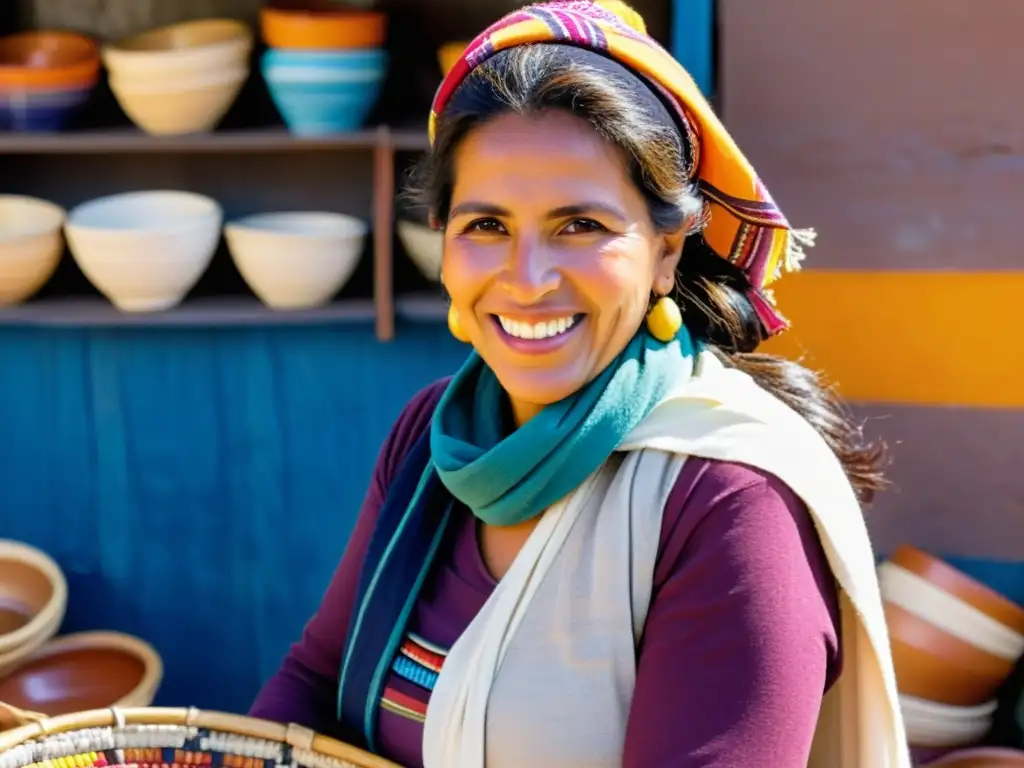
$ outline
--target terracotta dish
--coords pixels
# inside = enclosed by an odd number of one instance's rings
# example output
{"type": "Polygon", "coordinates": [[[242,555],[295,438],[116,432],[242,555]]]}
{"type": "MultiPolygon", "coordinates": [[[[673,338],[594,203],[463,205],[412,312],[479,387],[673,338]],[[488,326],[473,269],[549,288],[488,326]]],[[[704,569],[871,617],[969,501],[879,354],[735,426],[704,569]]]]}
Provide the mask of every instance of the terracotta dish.
{"type": "Polygon", "coordinates": [[[382,46],[386,40],[387,18],[383,13],[371,11],[344,10],[331,3],[312,0],[278,0],[260,9],[260,23],[263,40],[272,48],[315,50],[332,50],[374,48],[382,46]]]}
{"type": "Polygon", "coordinates": [[[1016,632],[1024,634],[1024,608],[941,560],[911,546],[900,546],[888,560],[923,578],[1016,632]]]}
{"type": "Polygon", "coordinates": [[[162,679],[163,669],[162,660],[153,647],[140,639],[120,633],[99,631],[70,634],[48,642],[23,661],[21,665],[0,682],[0,700],[16,708],[51,716],[104,707],[148,706],[152,701],[162,679]]]}
{"type": "Polygon", "coordinates": [[[63,573],[55,561],[42,551],[23,543],[0,539],[0,674],[17,664],[56,634],[64,617],[67,603],[67,583],[63,573]]]}
{"type": "Polygon", "coordinates": [[[980,705],[994,698],[999,687],[1012,669],[1013,663],[990,654],[945,632],[906,610],[887,602],[884,606],[898,686],[901,693],[938,703],[962,706],[980,705]]]}
{"type": "Polygon", "coordinates": [[[97,81],[100,64],[100,51],[96,43],[86,36],[69,32],[37,31],[21,33],[0,38],[0,90],[14,90],[30,88],[65,89],[91,86],[97,81]]]}

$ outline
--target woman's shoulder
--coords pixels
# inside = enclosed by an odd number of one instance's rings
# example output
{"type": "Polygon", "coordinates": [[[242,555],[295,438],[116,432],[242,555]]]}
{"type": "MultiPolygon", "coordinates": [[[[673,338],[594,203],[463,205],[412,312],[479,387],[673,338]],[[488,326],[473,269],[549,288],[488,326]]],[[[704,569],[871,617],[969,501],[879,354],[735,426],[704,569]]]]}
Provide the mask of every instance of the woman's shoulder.
{"type": "MultiPolygon", "coordinates": [[[[740,463],[693,458],[686,462],[665,505],[655,580],[656,589],[686,572],[685,580],[714,581],[712,592],[741,584],[746,591],[766,593],[783,592],[803,603],[808,624],[825,629],[832,663],[838,662],[839,605],[837,588],[810,512],[801,499],[775,475],[740,463]]],[[[830,682],[838,667],[831,669],[830,682]]]]}
{"type": "Polygon", "coordinates": [[[829,570],[811,514],[804,502],[779,478],[758,468],[739,463],[691,457],[684,465],[666,502],[662,522],[659,558],[661,569],[676,567],[696,548],[727,548],[733,551],[764,551],[772,549],[805,552],[813,573],[829,570]]]}

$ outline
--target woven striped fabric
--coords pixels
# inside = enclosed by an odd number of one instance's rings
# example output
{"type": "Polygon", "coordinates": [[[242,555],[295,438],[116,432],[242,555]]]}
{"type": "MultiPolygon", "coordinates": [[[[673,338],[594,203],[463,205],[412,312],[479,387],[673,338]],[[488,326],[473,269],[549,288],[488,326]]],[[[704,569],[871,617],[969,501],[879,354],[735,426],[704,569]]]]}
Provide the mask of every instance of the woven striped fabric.
{"type": "Polygon", "coordinates": [[[532,5],[506,15],[475,38],[445,78],[435,96],[429,122],[430,140],[435,139],[437,122],[458,87],[474,69],[501,50],[534,43],[561,43],[588,48],[613,58],[634,71],[654,89],[667,96],[677,115],[681,130],[689,137],[693,152],[691,175],[704,197],[708,223],[702,235],[710,249],[744,271],[752,288],[748,294],[769,336],[788,328],[786,318],[776,309],[768,286],[785,271],[798,269],[806,248],[814,243],[813,230],[793,230],[746,157],[741,152],[688,72],[661,46],[647,34],[642,20],[637,13],[618,1],[594,2],[587,0],[558,0],[532,5]]]}

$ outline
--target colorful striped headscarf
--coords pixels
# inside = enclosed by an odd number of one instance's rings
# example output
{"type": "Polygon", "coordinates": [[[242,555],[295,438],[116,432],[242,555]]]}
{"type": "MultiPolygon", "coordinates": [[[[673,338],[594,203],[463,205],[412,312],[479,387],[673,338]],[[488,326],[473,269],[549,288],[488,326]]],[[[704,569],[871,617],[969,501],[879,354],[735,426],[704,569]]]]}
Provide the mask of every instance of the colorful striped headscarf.
{"type": "Polygon", "coordinates": [[[708,217],[702,236],[710,249],[742,270],[751,286],[749,296],[769,336],[787,329],[788,323],[775,307],[768,286],[784,272],[798,269],[806,248],[814,243],[814,230],[793,230],[752,167],[685,69],[647,33],[641,16],[618,0],[556,0],[526,7],[506,15],[474,39],[445,78],[434,99],[429,122],[430,141],[434,141],[437,121],[457,88],[476,67],[501,50],[534,43],[562,43],[586,48],[614,59],[638,75],[673,107],[680,127],[690,141],[693,157],[690,173],[704,198],[708,217]]]}

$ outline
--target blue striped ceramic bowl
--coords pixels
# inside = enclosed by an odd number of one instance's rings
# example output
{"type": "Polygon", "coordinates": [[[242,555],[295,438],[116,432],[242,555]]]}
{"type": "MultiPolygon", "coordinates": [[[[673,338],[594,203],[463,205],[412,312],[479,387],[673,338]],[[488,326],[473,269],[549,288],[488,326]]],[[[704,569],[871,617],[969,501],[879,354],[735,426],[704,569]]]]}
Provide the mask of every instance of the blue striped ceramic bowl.
{"type": "Polygon", "coordinates": [[[0,92],[0,131],[27,132],[53,132],[62,130],[81,106],[89,97],[93,89],[91,85],[83,88],[32,90],[26,90],[14,92],[0,92]]]}
{"type": "Polygon", "coordinates": [[[298,135],[313,136],[354,131],[362,127],[376,103],[387,71],[388,57],[384,49],[333,51],[310,51],[283,49],[270,49],[262,57],[261,69],[272,99],[290,131],[298,135]]]}

